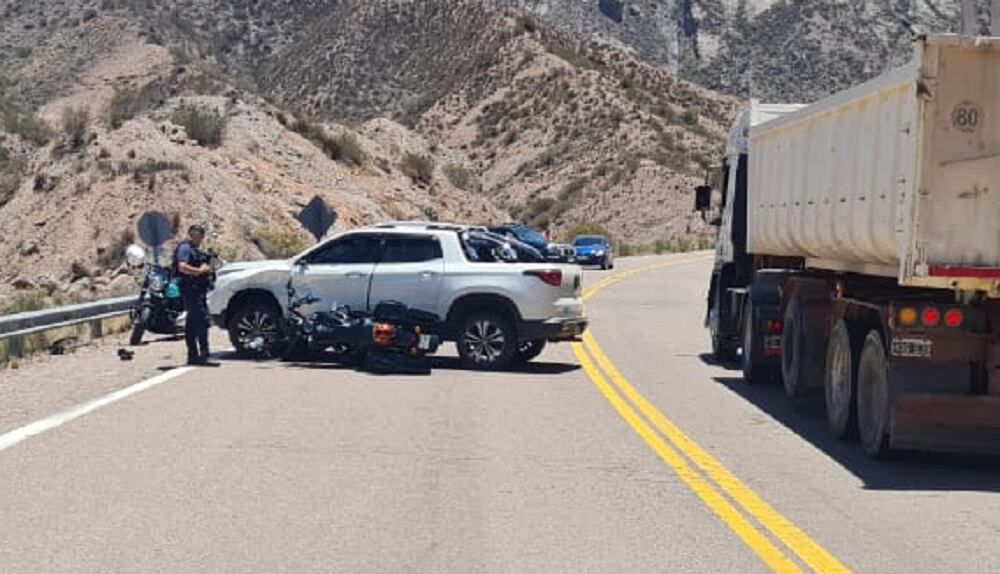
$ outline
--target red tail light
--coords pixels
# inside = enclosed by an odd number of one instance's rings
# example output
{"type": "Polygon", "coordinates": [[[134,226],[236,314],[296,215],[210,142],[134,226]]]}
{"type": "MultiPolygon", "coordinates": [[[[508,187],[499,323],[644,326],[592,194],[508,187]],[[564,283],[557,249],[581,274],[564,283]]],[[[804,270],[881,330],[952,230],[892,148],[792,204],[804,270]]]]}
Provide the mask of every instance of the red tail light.
{"type": "Polygon", "coordinates": [[[386,323],[376,323],[373,327],[373,343],[377,346],[385,347],[391,344],[392,340],[396,333],[396,329],[394,325],[386,323]]]}
{"type": "Polygon", "coordinates": [[[538,278],[545,283],[552,286],[560,286],[562,283],[562,270],[529,270],[524,272],[525,275],[537,277],[538,278]]]}
{"type": "Polygon", "coordinates": [[[765,333],[781,333],[783,328],[782,321],[773,319],[765,320],[763,326],[765,333]]]}
{"type": "Polygon", "coordinates": [[[921,313],[921,321],[924,326],[932,327],[938,325],[941,319],[941,313],[936,307],[925,307],[921,313]]]}
{"type": "Polygon", "coordinates": [[[954,328],[961,327],[964,322],[964,314],[961,309],[953,308],[946,311],[944,315],[944,323],[946,326],[954,328]]]}

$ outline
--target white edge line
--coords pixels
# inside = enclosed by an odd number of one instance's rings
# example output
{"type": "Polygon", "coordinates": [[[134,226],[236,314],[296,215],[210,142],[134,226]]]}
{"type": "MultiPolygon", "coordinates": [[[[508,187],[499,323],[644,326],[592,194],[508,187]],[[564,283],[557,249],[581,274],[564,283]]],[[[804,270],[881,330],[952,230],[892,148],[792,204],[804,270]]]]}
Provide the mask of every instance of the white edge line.
{"type": "Polygon", "coordinates": [[[27,439],[53,429],[113,403],[147,390],[190,372],[192,367],[181,367],[113,392],[106,395],[78,405],[40,420],[33,422],[0,435],[0,452],[18,444],[27,439]]]}

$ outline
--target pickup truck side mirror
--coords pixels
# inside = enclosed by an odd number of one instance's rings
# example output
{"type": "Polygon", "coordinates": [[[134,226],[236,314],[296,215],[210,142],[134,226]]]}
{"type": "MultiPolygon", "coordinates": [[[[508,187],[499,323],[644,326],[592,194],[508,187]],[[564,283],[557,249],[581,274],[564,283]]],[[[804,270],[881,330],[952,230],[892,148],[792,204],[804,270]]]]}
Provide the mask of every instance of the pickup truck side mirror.
{"type": "Polygon", "coordinates": [[[703,213],[707,211],[711,208],[711,199],[713,190],[711,186],[705,185],[700,185],[695,188],[695,211],[703,213]]]}

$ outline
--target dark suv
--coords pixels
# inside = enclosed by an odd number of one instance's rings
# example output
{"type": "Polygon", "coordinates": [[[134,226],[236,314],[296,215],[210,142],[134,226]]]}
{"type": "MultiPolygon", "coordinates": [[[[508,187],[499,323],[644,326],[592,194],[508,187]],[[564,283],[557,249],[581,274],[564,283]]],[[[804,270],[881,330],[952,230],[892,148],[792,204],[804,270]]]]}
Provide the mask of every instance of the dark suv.
{"type": "Polygon", "coordinates": [[[560,262],[568,262],[569,259],[566,254],[555,248],[546,240],[542,234],[535,230],[523,225],[514,223],[507,224],[489,227],[489,231],[495,234],[508,237],[511,237],[536,249],[544,256],[547,261],[560,262]]]}

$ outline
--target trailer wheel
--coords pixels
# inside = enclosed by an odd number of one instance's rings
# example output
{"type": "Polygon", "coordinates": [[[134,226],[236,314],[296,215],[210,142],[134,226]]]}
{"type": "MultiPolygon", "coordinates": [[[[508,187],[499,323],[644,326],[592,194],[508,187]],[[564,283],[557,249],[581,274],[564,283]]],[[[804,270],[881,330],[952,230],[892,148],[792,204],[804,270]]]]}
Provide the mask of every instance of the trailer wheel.
{"type": "Polygon", "coordinates": [[[800,299],[797,294],[792,299],[785,311],[782,335],[781,361],[783,385],[788,396],[797,399],[805,396],[807,392],[805,347],[803,319],[800,299]]]}
{"type": "Polygon", "coordinates": [[[830,429],[837,438],[848,438],[855,432],[857,415],[856,403],[859,356],[857,345],[853,344],[846,322],[842,319],[837,322],[832,332],[827,349],[824,386],[827,421],[830,429]]]}
{"type": "Polygon", "coordinates": [[[858,372],[858,428],[863,449],[870,456],[877,458],[884,456],[888,450],[890,401],[888,378],[888,362],[881,335],[873,329],[867,335],[860,356],[858,372]]]}
{"type": "Polygon", "coordinates": [[[771,379],[771,369],[762,364],[758,355],[759,345],[754,344],[757,339],[756,332],[759,322],[756,316],[757,312],[751,300],[747,298],[744,310],[742,332],[742,352],[741,363],[744,381],[751,384],[765,383],[771,379]]]}

